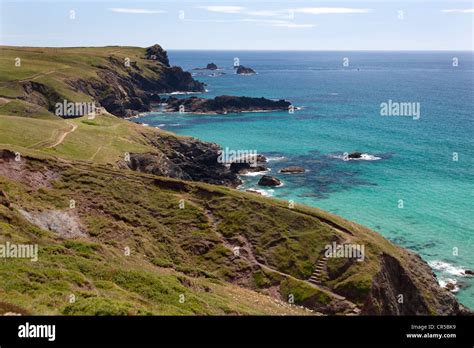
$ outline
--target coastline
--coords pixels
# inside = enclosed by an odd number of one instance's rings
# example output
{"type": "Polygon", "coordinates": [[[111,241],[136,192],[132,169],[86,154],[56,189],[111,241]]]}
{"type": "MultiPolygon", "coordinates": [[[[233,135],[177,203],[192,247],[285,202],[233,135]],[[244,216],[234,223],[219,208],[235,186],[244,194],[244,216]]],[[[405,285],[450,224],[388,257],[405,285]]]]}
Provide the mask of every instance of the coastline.
{"type": "MultiPolygon", "coordinates": [[[[200,201],[203,205],[192,216],[200,217],[201,223],[217,233],[224,232],[229,235],[219,244],[190,239],[181,246],[185,255],[196,255],[199,259],[210,250],[215,253],[223,247],[236,242],[228,236],[247,238],[254,244],[249,250],[256,248],[264,266],[274,265],[276,270],[296,278],[312,289],[321,289],[318,285],[311,287],[309,278],[326,240],[321,241],[319,237],[336,238],[341,243],[347,242],[345,237],[352,236],[354,242],[374,249],[369,252],[368,264],[354,263],[329,265],[341,271],[328,273],[329,281],[322,280],[325,286],[340,295],[345,295],[357,302],[357,296],[379,303],[382,307],[367,302],[359,303],[368,313],[391,314],[406,314],[427,313],[430,307],[437,313],[451,313],[457,302],[442,290],[432,274],[431,268],[398,243],[391,242],[372,227],[368,228],[340,217],[345,215],[326,210],[318,210],[315,206],[299,200],[295,209],[288,205],[288,199],[266,199],[227,188],[237,184],[235,177],[236,167],[231,176],[216,159],[220,141],[204,142],[198,139],[210,139],[204,136],[186,137],[151,129],[145,124],[141,127],[135,127],[112,116],[116,114],[120,118],[131,115],[126,121],[133,121],[141,118],[139,111],[144,111],[156,97],[156,87],[146,88],[145,84],[136,85],[132,79],[120,80],[116,78],[122,67],[109,68],[109,73],[117,85],[113,85],[113,90],[120,90],[121,84],[138,88],[136,95],[144,98],[131,100],[119,95],[113,95],[114,104],[108,104],[111,108],[103,118],[99,117],[95,121],[71,120],[81,125],[73,136],[66,138],[66,145],[59,144],[54,150],[60,159],[61,154],[72,160],[88,159],[92,166],[86,169],[96,173],[92,163],[113,163],[117,166],[99,175],[124,176],[153,180],[147,189],[155,191],[157,195],[172,194],[167,201],[170,210],[182,195],[195,195],[193,202],[200,201]],[[413,294],[421,300],[408,308],[399,308],[389,299],[383,299],[378,289],[390,288],[394,291],[402,291],[402,285],[393,277],[393,269],[398,269],[412,285],[413,294]],[[96,140],[87,147],[82,143],[75,143],[75,139],[90,139],[96,140]],[[83,151],[71,152],[70,143],[83,147],[83,151]],[[342,274],[350,267],[350,273],[357,276],[349,280],[342,274]],[[317,249],[306,249],[309,244],[306,238],[310,239],[317,249]],[[124,149],[128,150],[129,160],[122,158],[124,149]],[[123,125],[119,129],[109,127],[115,123],[123,125]],[[122,170],[128,168],[145,175],[122,170]],[[225,218],[227,223],[212,223],[225,218]],[[286,252],[292,247],[298,249],[291,253],[286,252]],[[264,229],[256,220],[266,224],[264,229]],[[307,233],[308,222],[312,233],[307,233]],[[269,240],[274,244],[264,247],[269,240]],[[447,301],[452,304],[451,308],[446,307],[447,301]],[[209,203],[213,208],[209,216],[209,203]],[[275,230],[272,235],[261,236],[275,230]],[[106,135],[105,140],[96,134],[106,135]],[[119,110],[119,115],[110,110],[119,110]],[[295,238],[299,242],[290,244],[295,238]],[[281,231],[278,226],[286,226],[281,231]],[[431,296],[425,297],[425,292],[431,296]]],[[[283,132],[291,127],[291,122],[299,122],[294,129],[305,128],[304,117],[261,117],[270,122],[265,129],[271,131],[273,125],[280,126],[279,131],[283,132]]],[[[108,223],[120,219],[133,229],[135,219],[124,212],[142,208],[133,204],[128,199],[117,202],[126,202],[127,206],[119,212],[112,210],[108,223]]],[[[245,137],[233,137],[241,141],[240,146],[252,146],[251,139],[258,139],[259,127],[254,128],[245,123],[245,137]]],[[[180,229],[201,224],[183,224],[179,217],[180,211],[171,210],[169,214],[180,229]]],[[[155,199],[149,208],[156,216],[160,216],[162,208],[155,199]]],[[[227,264],[224,259],[206,258],[214,260],[210,267],[223,267],[227,264]]],[[[186,86],[193,88],[204,84],[193,80],[187,80],[186,86]]],[[[221,133],[224,137],[226,132],[217,132],[211,120],[203,120],[213,129],[211,134],[221,133]]],[[[305,150],[303,142],[295,141],[298,137],[285,137],[305,150]]],[[[308,163],[309,173],[318,173],[317,169],[311,166],[321,159],[308,163]]],[[[162,86],[158,76],[153,77],[151,86],[162,86]]],[[[19,126],[38,122],[25,119],[17,122],[19,126]]],[[[285,185],[275,189],[284,191],[292,190],[295,186],[285,185]]],[[[50,125],[62,126],[60,120],[50,120],[50,125]]],[[[160,224],[160,219],[146,219],[142,221],[160,224]]],[[[94,81],[73,83],[74,87],[82,83],[89,87],[94,81]]],[[[106,179],[108,189],[104,192],[115,191],[108,186],[113,184],[106,179]]],[[[326,172],[326,178],[332,178],[333,171],[326,172]]],[[[99,92],[86,89],[94,97],[99,92]]],[[[233,122],[230,116],[224,124],[229,125],[233,122]]],[[[284,152],[285,156],[291,161],[291,153],[284,152]]],[[[179,71],[179,76],[187,77],[186,72],[179,71]]],[[[372,166],[383,165],[384,161],[378,161],[372,166]]],[[[287,291],[283,282],[279,291],[287,291]]],[[[131,181],[129,192],[135,192],[131,181]]],[[[137,57],[144,50],[136,49],[137,57]]],[[[331,313],[334,309],[326,308],[325,312],[331,313]]],[[[306,113],[313,113],[310,105],[306,113]]],[[[91,190],[96,187],[85,183],[91,190]]],[[[257,285],[265,287],[266,281],[257,285]]],[[[314,148],[314,142],[309,142],[310,147],[314,148]]],[[[82,218],[89,218],[86,211],[82,218]]],[[[185,230],[183,237],[190,237],[185,230]]],[[[239,270],[235,276],[243,276],[239,270]]],[[[318,156],[311,152],[308,157],[318,156]]],[[[169,69],[158,63],[164,70],[169,69]]],[[[256,95],[266,95],[263,91],[256,95]]],[[[298,198],[298,191],[293,194],[298,198]]],[[[211,236],[205,233],[204,238],[211,236]]],[[[108,54],[101,51],[102,56],[108,54]]],[[[323,154],[330,152],[322,150],[323,154]]],[[[364,161],[349,161],[355,163],[364,161]]],[[[343,120],[337,122],[343,124],[343,120]]]]}
{"type": "MultiPolygon", "coordinates": [[[[238,174],[238,178],[242,180],[242,184],[234,188],[236,190],[242,192],[247,192],[273,199],[282,199],[274,196],[275,190],[285,186],[284,182],[277,186],[273,187],[246,187],[243,179],[250,177],[258,177],[256,176],[272,173],[272,168],[269,166],[266,172],[251,172],[244,174],[238,174]]],[[[423,259],[425,263],[429,266],[432,271],[439,271],[451,267],[456,267],[458,271],[463,273],[460,277],[470,277],[464,272],[469,271],[469,268],[461,268],[453,264],[446,264],[443,260],[435,261],[428,261],[423,259]],[[444,264],[442,267],[436,267],[433,265],[444,264]]],[[[439,287],[446,290],[455,295],[459,292],[460,286],[456,279],[447,278],[437,279],[439,287]],[[449,288],[450,284],[454,284],[454,288],[449,288]]],[[[363,154],[362,158],[349,159],[354,162],[363,161],[361,162],[368,161],[368,162],[380,160],[381,158],[374,155],[367,154],[363,154]]],[[[216,114],[204,113],[187,113],[191,115],[214,115],[216,114]]],[[[178,112],[167,112],[161,114],[179,115],[183,115],[178,112]]],[[[153,111],[142,114],[140,117],[146,117],[155,112],[153,111]]],[[[316,205],[310,204],[307,206],[318,209],[320,208],[316,205]]],[[[399,247],[408,250],[405,246],[399,244],[395,244],[399,247]]],[[[262,155],[271,158],[270,154],[262,153],[262,155]]],[[[283,176],[290,176],[294,174],[282,173],[283,176]]],[[[207,141],[194,136],[192,137],[202,141],[207,141]]],[[[375,232],[384,238],[387,238],[379,232],[375,232]]],[[[342,157],[332,156],[336,159],[342,159],[342,157]]],[[[338,214],[335,215],[344,219],[346,218],[338,214]]],[[[178,136],[177,134],[169,130],[165,130],[178,136]]],[[[305,169],[305,173],[309,173],[309,169],[305,169]]],[[[275,110],[270,110],[268,112],[274,112],[275,110]]],[[[237,115],[242,113],[233,113],[237,115]]],[[[411,251],[416,253],[416,251],[412,250],[411,251]]],[[[301,203],[295,202],[297,204],[301,204],[301,203]]],[[[307,205],[307,203],[302,203],[303,204],[307,205]]],[[[258,113],[259,111],[253,111],[258,113]]],[[[282,110],[277,110],[277,112],[282,110]]],[[[242,112],[243,114],[247,112],[242,112]]],[[[163,128],[155,127],[161,129],[163,128]]],[[[219,143],[218,145],[222,147],[219,143]]]]}

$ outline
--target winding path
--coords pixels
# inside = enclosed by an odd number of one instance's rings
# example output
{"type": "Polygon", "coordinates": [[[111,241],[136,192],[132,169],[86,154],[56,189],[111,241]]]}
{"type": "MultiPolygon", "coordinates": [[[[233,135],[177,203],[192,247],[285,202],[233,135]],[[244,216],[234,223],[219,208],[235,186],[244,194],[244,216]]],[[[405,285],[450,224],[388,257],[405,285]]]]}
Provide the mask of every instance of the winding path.
{"type": "Polygon", "coordinates": [[[56,147],[62,143],[65,140],[66,136],[75,131],[78,127],[78,125],[73,123],[67,122],[71,127],[71,129],[67,131],[62,132],[59,137],[57,141],[52,145],[47,147],[48,148],[52,148],[56,147]]]}
{"type": "MultiPolygon", "coordinates": [[[[292,276],[292,275],[282,272],[274,268],[260,262],[256,258],[253,252],[250,242],[243,236],[244,242],[244,246],[240,247],[240,249],[245,251],[247,255],[240,254],[239,256],[245,259],[252,264],[267,270],[278,274],[288,278],[300,281],[303,280],[292,276]]],[[[353,312],[346,315],[357,315],[360,313],[360,309],[352,302],[343,296],[335,293],[330,289],[322,286],[317,282],[306,280],[307,284],[318,289],[320,291],[331,297],[341,305],[344,305],[353,312]]],[[[223,235],[218,232],[217,229],[218,223],[210,210],[202,207],[197,203],[187,197],[187,201],[200,210],[201,210],[208,220],[211,228],[218,237],[225,247],[233,253],[235,246],[228,242],[223,235]]],[[[338,231],[343,233],[345,232],[338,227],[338,231]]]]}

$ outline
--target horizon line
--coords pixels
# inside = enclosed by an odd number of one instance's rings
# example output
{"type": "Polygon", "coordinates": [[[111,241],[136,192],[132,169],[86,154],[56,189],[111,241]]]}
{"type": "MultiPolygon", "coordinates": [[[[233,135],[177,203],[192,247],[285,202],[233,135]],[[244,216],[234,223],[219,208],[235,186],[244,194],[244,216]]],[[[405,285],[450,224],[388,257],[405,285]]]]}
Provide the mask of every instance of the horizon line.
{"type": "Polygon", "coordinates": [[[473,52],[474,54],[474,49],[431,49],[420,50],[404,49],[392,49],[394,50],[386,49],[346,49],[348,50],[340,49],[210,49],[212,48],[207,49],[181,48],[168,48],[167,51],[173,50],[174,51],[257,51],[280,52],[316,52],[325,51],[348,52],[348,51],[355,52],[473,52]]]}
{"type": "MultiPolygon", "coordinates": [[[[202,49],[198,48],[165,48],[159,44],[165,51],[250,51],[259,52],[257,51],[266,52],[319,52],[323,51],[330,52],[470,52],[474,53],[474,48],[470,49],[419,49],[415,50],[411,49],[258,49],[236,48],[225,48],[221,49],[217,48],[206,48],[202,49]]],[[[73,46],[42,46],[20,45],[8,45],[0,43],[0,47],[34,48],[94,48],[117,47],[124,47],[147,48],[153,46],[116,45],[81,46],[83,45],[73,46]]]]}

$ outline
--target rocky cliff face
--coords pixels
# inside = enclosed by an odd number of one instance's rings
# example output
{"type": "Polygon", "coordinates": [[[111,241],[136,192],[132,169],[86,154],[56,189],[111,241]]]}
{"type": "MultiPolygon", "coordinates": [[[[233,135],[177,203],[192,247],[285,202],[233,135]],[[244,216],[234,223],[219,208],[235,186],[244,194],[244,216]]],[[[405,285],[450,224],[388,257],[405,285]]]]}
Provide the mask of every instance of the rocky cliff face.
{"type": "Polygon", "coordinates": [[[152,46],[151,46],[146,49],[146,58],[152,60],[156,60],[163,64],[164,65],[169,67],[170,66],[168,57],[167,53],[160,45],[156,44],[152,46]]]}
{"type": "Polygon", "coordinates": [[[20,99],[39,106],[44,108],[52,112],[56,111],[55,110],[55,104],[58,102],[62,102],[64,99],[56,90],[50,87],[40,83],[33,81],[26,81],[21,83],[21,86],[24,91],[24,95],[20,99]]]}
{"type": "Polygon", "coordinates": [[[381,267],[379,271],[373,278],[371,291],[364,304],[362,314],[373,315],[424,315],[428,314],[447,315],[456,315],[470,313],[467,309],[460,305],[450,292],[440,287],[437,282],[434,274],[428,265],[416,254],[406,252],[410,266],[409,268],[403,267],[399,260],[391,255],[386,253],[382,253],[379,258],[381,267]]]}
{"type": "Polygon", "coordinates": [[[142,112],[151,111],[151,102],[159,100],[158,94],[178,91],[191,92],[204,92],[204,84],[193,79],[190,73],[184,71],[179,67],[170,67],[166,52],[158,44],[147,49],[145,59],[149,61],[149,69],[154,72],[154,76],[146,76],[138,65],[131,63],[129,68],[125,67],[123,61],[111,56],[109,60],[112,66],[99,66],[97,72],[99,79],[82,79],[72,80],[68,82],[72,89],[90,95],[100,103],[108,112],[121,117],[129,117],[142,112]]]}
{"type": "MultiPolygon", "coordinates": [[[[97,77],[81,77],[81,74],[74,74],[66,78],[58,77],[61,84],[65,83],[70,90],[77,94],[84,94],[111,113],[120,117],[128,117],[151,110],[151,103],[160,99],[158,94],[178,91],[187,92],[204,92],[204,84],[194,80],[190,73],[183,71],[180,67],[170,66],[166,51],[159,45],[155,45],[143,50],[142,56],[127,58],[116,56],[112,50],[104,57],[100,56],[104,63],[94,65],[88,68],[94,71],[97,77]]],[[[39,105],[53,113],[55,102],[61,102],[68,99],[55,84],[49,85],[34,81],[18,81],[25,94],[19,98],[34,104],[39,105]]],[[[79,102],[83,100],[68,100],[72,102],[79,102]]]]}
{"type": "Polygon", "coordinates": [[[130,154],[130,161],[127,165],[134,170],[147,173],[179,179],[197,181],[232,187],[237,187],[241,182],[236,173],[218,161],[220,146],[214,143],[204,142],[194,138],[179,138],[172,136],[165,136],[163,135],[151,137],[148,134],[148,140],[159,152],[155,153],[139,154],[130,154]]]}
{"type": "MultiPolygon", "coordinates": [[[[87,73],[74,73],[72,68],[67,76],[63,76],[59,73],[47,76],[55,82],[31,81],[17,81],[24,92],[19,98],[50,111],[54,113],[56,103],[65,101],[72,102],[94,101],[98,106],[102,106],[109,112],[120,117],[130,117],[140,113],[150,111],[153,103],[166,103],[166,111],[179,111],[183,106],[185,112],[222,114],[251,111],[282,110],[287,110],[291,104],[284,100],[271,100],[264,98],[259,98],[228,96],[220,96],[210,99],[193,97],[184,99],[170,98],[161,98],[159,94],[174,92],[205,92],[204,84],[194,79],[191,74],[176,66],[170,66],[169,58],[166,51],[159,45],[154,45],[145,49],[134,48],[134,56],[130,57],[124,56],[130,52],[105,48],[93,58],[100,62],[87,66],[87,73]],[[76,100],[71,100],[66,96],[72,92],[76,100]],[[84,98],[77,97],[82,94],[84,98]]],[[[208,68],[218,68],[210,64],[208,68]]]]}

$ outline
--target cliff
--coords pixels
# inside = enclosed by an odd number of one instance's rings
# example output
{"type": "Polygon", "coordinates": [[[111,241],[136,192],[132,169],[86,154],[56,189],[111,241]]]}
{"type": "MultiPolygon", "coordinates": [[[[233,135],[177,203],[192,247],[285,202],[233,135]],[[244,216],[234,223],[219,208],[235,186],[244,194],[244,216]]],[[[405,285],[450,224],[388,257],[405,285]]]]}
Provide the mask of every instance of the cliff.
{"type": "Polygon", "coordinates": [[[148,133],[146,136],[148,143],[158,150],[148,153],[132,153],[130,157],[130,161],[124,164],[134,170],[146,173],[180,179],[204,182],[212,184],[228,186],[234,188],[241,184],[241,180],[237,176],[237,174],[218,161],[219,154],[222,149],[217,144],[205,142],[192,138],[177,137],[170,135],[148,133]]]}
{"type": "Polygon", "coordinates": [[[170,66],[167,54],[158,44],[148,48],[126,47],[74,48],[22,48],[18,53],[18,49],[5,46],[0,47],[2,55],[22,58],[33,78],[23,78],[21,67],[8,72],[9,81],[2,81],[1,96],[8,99],[15,99],[22,102],[22,107],[27,110],[35,109],[35,106],[42,108],[42,112],[55,114],[55,103],[66,100],[70,102],[94,102],[116,116],[127,117],[151,110],[151,103],[159,99],[158,93],[181,92],[204,92],[204,85],[193,79],[190,73],[183,71],[180,67],[170,66]],[[28,61],[35,62],[34,66],[28,66],[28,61]]]}

